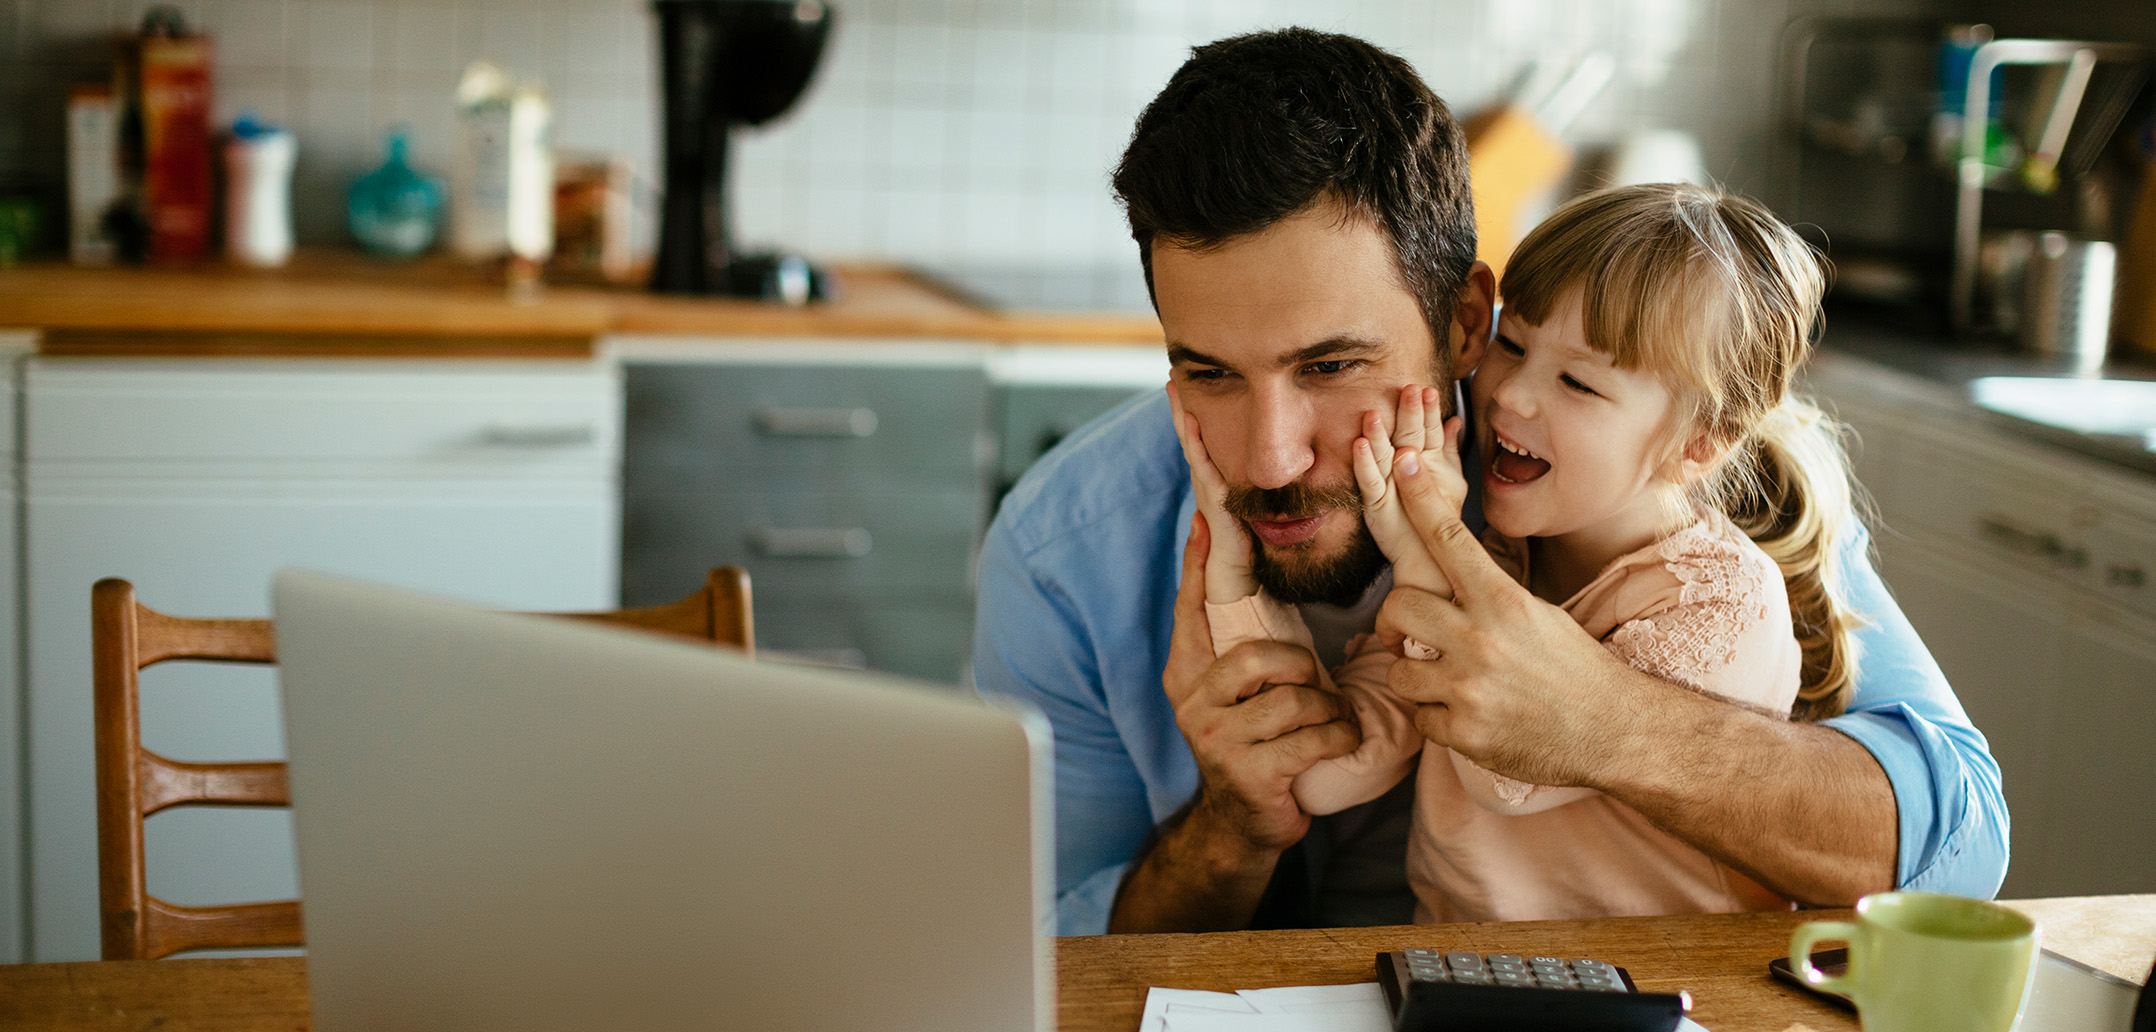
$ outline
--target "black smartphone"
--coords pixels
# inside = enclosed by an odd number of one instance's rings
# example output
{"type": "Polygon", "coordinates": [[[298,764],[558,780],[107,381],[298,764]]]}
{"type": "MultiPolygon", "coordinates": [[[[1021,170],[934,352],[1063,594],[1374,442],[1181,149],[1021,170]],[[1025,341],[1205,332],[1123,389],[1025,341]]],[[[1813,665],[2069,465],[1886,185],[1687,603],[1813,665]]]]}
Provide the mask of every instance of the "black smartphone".
{"type": "MultiPolygon", "coordinates": [[[[2156,1032],[2156,1003],[2144,1006],[2140,1017],[2135,1014],[2137,1002],[2145,995],[2156,996],[2156,989],[2148,989],[2045,949],[2040,954],[2034,985],[2017,1032],[2050,1032],[2054,1030],[2078,1030],[2082,1032],[2156,1032]]],[[[1848,997],[1804,984],[1785,957],[1772,959],[1768,965],[1771,976],[1846,1009],[1855,1009],[1848,997]]],[[[1811,963],[1827,975],[1841,975],[1847,971],[1847,949],[1833,949],[1812,953],[1811,963]]],[[[2152,985],[2156,985],[2156,973],[2152,973],[2152,985]]]]}

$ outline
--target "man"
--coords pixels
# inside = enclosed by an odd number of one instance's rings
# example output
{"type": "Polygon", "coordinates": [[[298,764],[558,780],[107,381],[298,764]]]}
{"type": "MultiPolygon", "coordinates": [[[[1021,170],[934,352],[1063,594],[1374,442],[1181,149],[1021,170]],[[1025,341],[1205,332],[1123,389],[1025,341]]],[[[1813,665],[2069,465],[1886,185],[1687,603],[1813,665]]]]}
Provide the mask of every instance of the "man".
{"type": "Polygon", "coordinates": [[[1390,587],[1389,574],[1361,522],[1348,457],[1364,410],[1385,411],[1403,383],[1451,384],[1477,361],[1491,330],[1494,280],[1477,262],[1464,147],[1448,111],[1405,63],[1356,39],[1288,29],[1200,47],[1143,114],[1115,177],[1164,327],[1180,396],[1234,494],[1235,527],[1203,526],[1162,394],[1132,401],[1073,436],[1031,471],[1004,503],[983,550],[974,676],[980,692],[1022,698],[1046,712],[1057,734],[1058,917],[1062,934],[1407,922],[1413,909],[1402,860],[1412,779],[1376,802],[1315,821],[1295,806],[1288,784],[1317,761],[1351,751],[1359,739],[1337,699],[1312,687],[1354,634],[1411,635],[1440,649],[1441,660],[1395,662],[1392,687],[1444,715],[1421,726],[1490,770],[1546,785],[1589,784],[1637,810],[1658,826],[1796,902],[1836,905],[1896,885],[1988,897],[2005,873],[2007,822],[1996,763],[1858,547],[1846,557],[1854,604],[1873,620],[1861,637],[1866,661],[1849,714],[1816,726],[1776,720],[1694,695],[1624,667],[1558,609],[1472,567],[1476,546],[1459,520],[1422,521],[1464,587],[1458,604],[1390,587]],[[1213,656],[1198,584],[1203,551],[1214,534],[1251,534],[1261,584],[1302,609],[1318,649],[1259,641],[1213,656]]]}

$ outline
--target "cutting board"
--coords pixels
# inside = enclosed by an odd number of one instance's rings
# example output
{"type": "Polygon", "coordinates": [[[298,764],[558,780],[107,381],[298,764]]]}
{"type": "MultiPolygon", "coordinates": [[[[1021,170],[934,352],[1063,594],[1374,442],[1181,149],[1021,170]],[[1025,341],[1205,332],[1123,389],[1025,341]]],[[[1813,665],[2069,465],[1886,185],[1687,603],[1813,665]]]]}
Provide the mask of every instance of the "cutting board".
{"type": "Polygon", "coordinates": [[[2151,162],[2145,172],[2133,224],[2121,255],[2115,301],[2114,336],[2122,345],[2134,348],[2146,356],[2156,357],[2156,162],[2151,162]]]}
{"type": "Polygon", "coordinates": [[[1530,113],[1512,105],[1502,105],[1477,114],[1463,127],[1469,152],[1471,183],[1478,233],[1478,255],[1501,279],[1505,262],[1529,227],[1521,225],[1530,209],[1555,189],[1572,167],[1573,151],[1562,141],[1542,127],[1530,113]]]}

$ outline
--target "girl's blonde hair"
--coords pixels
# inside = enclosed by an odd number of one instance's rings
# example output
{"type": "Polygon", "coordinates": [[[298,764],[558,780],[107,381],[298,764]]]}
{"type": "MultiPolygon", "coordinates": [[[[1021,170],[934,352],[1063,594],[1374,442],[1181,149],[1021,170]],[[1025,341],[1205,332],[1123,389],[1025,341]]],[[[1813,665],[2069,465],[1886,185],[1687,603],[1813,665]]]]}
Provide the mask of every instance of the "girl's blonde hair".
{"type": "Polygon", "coordinates": [[[1509,259],[1500,290],[1508,312],[1536,326],[1547,320],[1574,287],[1581,289],[1586,340],[1622,368],[1648,371],[1666,382],[1678,402],[1680,440],[1700,431],[1728,450],[1723,463],[1688,489],[1693,502],[1721,509],[1777,562],[1783,575],[1803,659],[1802,684],[1792,717],[1818,721],[1844,711],[1859,661],[1854,634],[1863,620],[1846,602],[1837,556],[1852,528],[1853,491],[1839,426],[1807,400],[1789,393],[1792,379],[1809,355],[1825,284],[1824,263],[1816,251],[1765,207],[1746,198],[1687,184],[1655,184],[1599,190],[1564,205],[1526,237],[1509,259]]]}

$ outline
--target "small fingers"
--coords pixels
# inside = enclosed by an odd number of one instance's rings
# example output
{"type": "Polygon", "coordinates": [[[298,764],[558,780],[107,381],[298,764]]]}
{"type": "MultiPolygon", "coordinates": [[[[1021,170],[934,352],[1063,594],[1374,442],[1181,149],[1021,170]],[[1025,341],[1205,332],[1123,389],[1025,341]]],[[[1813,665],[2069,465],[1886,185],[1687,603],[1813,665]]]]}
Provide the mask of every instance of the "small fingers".
{"type": "Polygon", "coordinates": [[[1393,460],[1394,449],[1391,440],[1391,436],[1382,414],[1374,410],[1365,410],[1361,426],[1363,439],[1369,442],[1374,457],[1381,471],[1389,471],[1393,460]]]}
{"type": "Polygon", "coordinates": [[[1436,442],[1444,439],[1446,425],[1452,421],[1444,415],[1444,406],[1440,404],[1441,393],[1437,387],[1422,387],[1425,442],[1436,442]]]}
{"type": "Polygon", "coordinates": [[[1362,498],[1367,509],[1377,508],[1386,502],[1390,486],[1380,459],[1375,454],[1376,442],[1367,436],[1356,440],[1351,449],[1352,467],[1362,498]]]}
{"type": "Polygon", "coordinates": [[[1412,384],[1402,388],[1397,407],[1393,440],[1395,448],[1412,448],[1419,449],[1425,446],[1425,387],[1412,384]]]}

